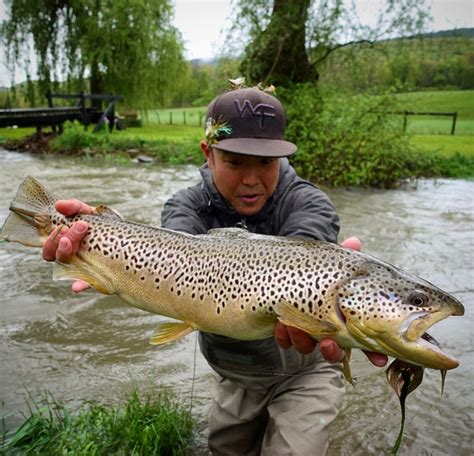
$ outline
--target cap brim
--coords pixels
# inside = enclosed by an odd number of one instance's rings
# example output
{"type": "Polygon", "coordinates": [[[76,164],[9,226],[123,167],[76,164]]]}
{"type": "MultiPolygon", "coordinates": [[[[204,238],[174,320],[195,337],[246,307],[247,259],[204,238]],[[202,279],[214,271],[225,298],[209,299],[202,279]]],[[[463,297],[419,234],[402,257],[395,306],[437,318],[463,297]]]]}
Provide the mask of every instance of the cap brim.
{"type": "Polygon", "coordinates": [[[246,155],[277,158],[289,156],[295,153],[297,149],[296,145],[290,142],[282,140],[261,138],[231,138],[222,140],[215,144],[215,148],[225,151],[246,155]]]}

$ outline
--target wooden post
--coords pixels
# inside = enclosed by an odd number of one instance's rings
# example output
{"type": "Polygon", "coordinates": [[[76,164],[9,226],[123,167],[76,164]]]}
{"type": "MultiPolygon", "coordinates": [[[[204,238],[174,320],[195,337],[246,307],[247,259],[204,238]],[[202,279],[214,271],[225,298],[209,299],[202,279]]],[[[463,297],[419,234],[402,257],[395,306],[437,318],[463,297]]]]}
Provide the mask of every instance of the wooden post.
{"type": "Polygon", "coordinates": [[[112,132],[115,125],[115,107],[116,101],[113,97],[112,101],[111,106],[108,117],[109,123],[109,131],[112,132]]]}
{"type": "Polygon", "coordinates": [[[173,123],[172,115],[172,111],[170,111],[169,114],[169,124],[172,125],[173,123]]]}
{"type": "Polygon", "coordinates": [[[186,124],[186,111],[183,111],[183,122],[185,126],[186,124]]]}
{"type": "Polygon", "coordinates": [[[79,103],[80,103],[82,122],[86,131],[89,124],[89,119],[87,113],[85,99],[84,95],[84,91],[81,91],[79,95],[80,99],[79,103]]]}
{"type": "Polygon", "coordinates": [[[406,111],[404,113],[403,130],[405,133],[407,128],[407,123],[408,115],[406,111]]]}
{"type": "Polygon", "coordinates": [[[51,90],[48,90],[46,94],[46,97],[48,101],[48,107],[51,108],[53,107],[53,103],[51,90]]]}
{"type": "Polygon", "coordinates": [[[453,120],[451,132],[451,135],[454,135],[455,133],[456,124],[457,120],[457,115],[458,113],[456,112],[454,113],[453,114],[453,120]]]}

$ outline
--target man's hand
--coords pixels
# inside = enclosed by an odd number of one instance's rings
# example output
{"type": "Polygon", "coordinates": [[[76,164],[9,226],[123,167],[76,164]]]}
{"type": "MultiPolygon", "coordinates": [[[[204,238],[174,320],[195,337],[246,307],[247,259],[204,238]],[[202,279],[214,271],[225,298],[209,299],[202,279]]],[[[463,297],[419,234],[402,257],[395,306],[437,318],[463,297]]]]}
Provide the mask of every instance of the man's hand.
{"type": "MultiPolygon", "coordinates": [[[[296,328],[287,326],[277,321],[275,329],[275,337],[277,342],[282,348],[286,349],[294,345],[297,350],[303,354],[310,354],[315,348],[318,342],[305,332],[296,328]]],[[[344,357],[344,351],[335,340],[328,338],[323,338],[319,343],[322,356],[329,362],[341,362],[344,357]]],[[[388,359],[387,356],[379,353],[365,352],[371,363],[378,367],[382,367],[386,365],[388,359]]],[[[341,246],[355,250],[360,251],[362,245],[359,239],[352,237],[341,243],[341,246]]]]}
{"type": "MultiPolygon", "coordinates": [[[[78,251],[81,243],[88,230],[88,226],[86,222],[82,221],[78,221],[73,224],[69,230],[67,227],[62,227],[59,233],[55,230],[50,234],[43,247],[43,258],[47,261],[58,261],[64,263],[69,262],[74,254],[78,251]]],[[[56,209],[63,214],[67,216],[71,216],[77,214],[90,214],[94,213],[94,208],[78,200],[58,200],[55,204],[56,209]]],[[[88,284],[79,280],[73,283],[72,290],[77,293],[89,288],[88,284]]]]}

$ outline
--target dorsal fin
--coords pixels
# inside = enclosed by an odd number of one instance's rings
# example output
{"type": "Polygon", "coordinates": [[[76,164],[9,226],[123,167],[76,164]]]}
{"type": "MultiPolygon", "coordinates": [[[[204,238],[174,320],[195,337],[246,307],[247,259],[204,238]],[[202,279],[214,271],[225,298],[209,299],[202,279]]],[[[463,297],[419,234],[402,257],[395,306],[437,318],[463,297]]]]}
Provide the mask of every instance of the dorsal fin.
{"type": "Polygon", "coordinates": [[[95,208],[94,213],[96,215],[98,215],[106,217],[116,218],[122,220],[123,220],[123,218],[116,210],[109,207],[109,206],[104,205],[100,205],[95,208]]]}

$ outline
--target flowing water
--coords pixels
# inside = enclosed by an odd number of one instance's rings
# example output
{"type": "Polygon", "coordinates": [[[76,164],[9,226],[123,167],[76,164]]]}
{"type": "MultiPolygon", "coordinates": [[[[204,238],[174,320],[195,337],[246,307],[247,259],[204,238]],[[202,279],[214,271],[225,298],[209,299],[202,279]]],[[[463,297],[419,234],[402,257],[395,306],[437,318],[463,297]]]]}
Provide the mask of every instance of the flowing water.
{"type": "MultiPolygon", "coordinates": [[[[51,281],[52,265],[42,261],[40,251],[11,243],[0,244],[0,294],[2,298],[0,320],[0,371],[2,415],[7,428],[12,429],[23,420],[18,412],[26,409],[25,396],[38,398],[47,390],[58,400],[74,407],[89,400],[116,403],[133,384],[145,389],[158,385],[170,388],[193,407],[193,414],[201,419],[200,442],[205,442],[205,423],[214,375],[196,348],[196,337],[192,335],[177,343],[162,347],[149,346],[148,339],[161,318],[130,307],[114,297],[105,297],[91,290],[75,296],[66,283],[51,281]]],[[[429,331],[447,351],[459,358],[461,366],[448,374],[444,395],[440,396],[440,379],[438,371],[426,370],[423,385],[408,397],[405,435],[399,455],[472,455],[474,446],[474,362],[473,312],[474,300],[473,256],[474,252],[474,182],[459,180],[420,181],[416,186],[392,191],[331,189],[330,195],[342,219],[341,239],[355,234],[363,240],[365,251],[423,277],[455,295],[466,306],[466,316],[448,319],[429,331]]],[[[159,226],[161,206],[175,191],[199,181],[199,174],[193,166],[165,167],[151,164],[122,166],[70,158],[40,157],[0,150],[0,224],[6,218],[9,204],[25,175],[34,175],[60,196],[79,198],[92,204],[105,203],[114,207],[127,219],[159,226]]],[[[397,436],[400,422],[399,401],[386,382],[384,371],[369,364],[362,354],[355,353],[351,369],[358,380],[356,387],[348,386],[343,409],[332,428],[329,456],[388,454],[397,436]]]]}

